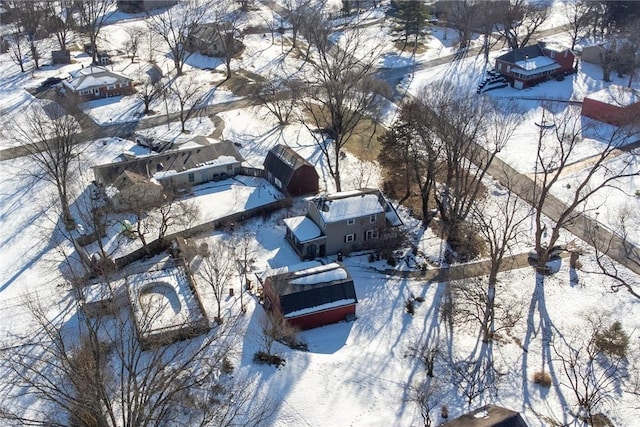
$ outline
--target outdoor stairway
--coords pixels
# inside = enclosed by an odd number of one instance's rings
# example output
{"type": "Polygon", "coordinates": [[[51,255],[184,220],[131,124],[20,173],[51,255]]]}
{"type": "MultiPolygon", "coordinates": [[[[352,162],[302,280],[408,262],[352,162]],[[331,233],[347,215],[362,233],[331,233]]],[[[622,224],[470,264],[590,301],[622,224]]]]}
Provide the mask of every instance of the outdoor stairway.
{"type": "Polygon", "coordinates": [[[508,83],[507,79],[503,76],[497,71],[493,69],[487,70],[485,78],[479,85],[477,89],[477,94],[500,88],[507,87],[508,83]]]}

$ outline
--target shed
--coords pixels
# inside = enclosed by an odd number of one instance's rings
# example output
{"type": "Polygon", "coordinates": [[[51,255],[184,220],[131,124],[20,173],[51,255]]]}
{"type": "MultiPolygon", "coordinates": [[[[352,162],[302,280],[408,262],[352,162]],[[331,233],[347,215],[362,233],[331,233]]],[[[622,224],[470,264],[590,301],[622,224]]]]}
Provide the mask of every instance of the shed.
{"type": "Polygon", "coordinates": [[[319,176],[314,166],[291,148],[285,145],[279,144],[272,148],[268,153],[263,164],[267,175],[267,179],[282,192],[289,196],[296,196],[304,194],[317,194],[319,187],[319,176]]]}
{"type": "Polygon", "coordinates": [[[487,405],[482,407],[443,424],[440,427],[528,427],[526,423],[518,412],[494,405],[487,405]]]}
{"type": "Polygon", "coordinates": [[[640,122],[640,91],[625,87],[616,85],[611,85],[608,87],[600,90],[589,95],[584,98],[582,106],[582,115],[599,121],[618,126],[640,122]]]}
{"type": "Polygon", "coordinates": [[[51,52],[52,56],[52,62],[54,65],[63,64],[70,64],[71,62],[70,50],[66,49],[68,50],[54,50],[51,52]]]}
{"type": "Polygon", "coordinates": [[[357,299],[353,280],[345,267],[338,262],[301,269],[291,268],[285,272],[265,277],[263,284],[266,299],[265,304],[268,309],[278,310],[290,324],[303,329],[309,329],[354,318],[357,299]]]}

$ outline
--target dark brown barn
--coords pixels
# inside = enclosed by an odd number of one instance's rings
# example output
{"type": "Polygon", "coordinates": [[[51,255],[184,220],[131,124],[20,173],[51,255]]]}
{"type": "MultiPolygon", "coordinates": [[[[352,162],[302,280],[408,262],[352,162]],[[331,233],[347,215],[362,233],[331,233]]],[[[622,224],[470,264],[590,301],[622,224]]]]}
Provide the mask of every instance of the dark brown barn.
{"type": "Polygon", "coordinates": [[[282,192],[286,195],[291,196],[296,196],[306,194],[317,194],[319,187],[319,176],[314,166],[296,152],[291,148],[287,146],[279,144],[272,148],[268,153],[263,163],[266,173],[268,181],[278,188],[282,192]]]}
{"type": "Polygon", "coordinates": [[[279,311],[290,324],[304,330],[318,327],[355,318],[357,299],[353,279],[343,265],[339,262],[296,270],[295,266],[285,272],[266,277],[263,283],[266,308],[279,311]]]}
{"type": "Polygon", "coordinates": [[[618,126],[635,123],[636,124],[640,123],[640,91],[625,87],[614,85],[608,87],[593,93],[584,98],[582,106],[582,115],[599,121],[618,126]]]}

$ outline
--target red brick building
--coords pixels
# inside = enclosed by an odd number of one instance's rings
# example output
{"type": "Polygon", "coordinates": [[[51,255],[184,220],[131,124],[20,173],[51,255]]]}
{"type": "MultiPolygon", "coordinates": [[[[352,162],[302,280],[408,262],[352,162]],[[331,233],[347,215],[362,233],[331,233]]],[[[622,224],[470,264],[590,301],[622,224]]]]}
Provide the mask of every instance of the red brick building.
{"type": "Polygon", "coordinates": [[[133,80],[116,72],[110,71],[103,67],[99,66],[89,66],[72,72],[67,80],[63,82],[64,89],[80,100],[89,100],[130,94],[134,92],[133,80]]]}
{"type": "Polygon", "coordinates": [[[574,71],[575,63],[575,56],[571,50],[563,47],[555,43],[539,41],[537,45],[532,45],[511,51],[495,59],[495,69],[508,80],[511,86],[517,89],[523,89],[532,86],[560,75],[571,73],[574,71]]]}
{"type": "Polygon", "coordinates": [[[599,121],[618,126],[634,123],[640,123],[640,91],[625,87],[614,85],[608,87],[600,90],[589,95],[584,98],[582,106],[582,115],[599,121]]]}

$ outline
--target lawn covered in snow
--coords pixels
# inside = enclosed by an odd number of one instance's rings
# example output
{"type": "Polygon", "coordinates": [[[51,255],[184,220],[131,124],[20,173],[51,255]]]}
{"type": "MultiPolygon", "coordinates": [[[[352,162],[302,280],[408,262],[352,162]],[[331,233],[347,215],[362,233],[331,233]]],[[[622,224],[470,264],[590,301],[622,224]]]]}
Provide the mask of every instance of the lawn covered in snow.
{"type": "MultiPolygon", "coordinates": [[[[316,426],[423,425],[412,397],[412,387],[424,379],[425,369],[414,353],[419,344],[439,338],[444,355],[435,368],[441,397],[432,414],[437,418],[440,405],[447,404],[451,418],[470,410],[449,363],[475,358],[478,332],[474,324],[458,325],[452,333],[442,321],[441,308],[447,293],[447,284],[388,275],[385,261],[369,262],[366,254],[345,258],[345,266],[353,277],[358,298],[357,320],[300,333],[310,351],[294,351],[276,342],[275,350],[287,360],[282,368],[254,364],[252,355],[261,348],[260,327],[264,313],[254,294],[250,297],[240,333],[242,337],[232,358],[239,376],[255,379],[257,389],[267,391],[276,408],[267,425],[287,427],[305,425],[316,426]],[[412,316],[406,312],[406,300],[416,296],[423,298],[412,316]]],[[[610,320],[619,320],[632,335],[632,357],[637,357],[640,305],[626,291],[611,292],[612,280],[590,272],[596,270],[590,250],[585,246],[581,270],[571,269],[564,259],[555,275],[545,278],[544,288],[537,287],[534,269],[526,268],[501,274],[497,298],[519,308],[521,315],[512,329],[495,340],[493,357],[499,373],[495,393],[473,401],[472,408],[491,402],[521,412],[529,426],[547,426],[550,419],[564,425],[572,421],[565,412],[575,401],[553,356],[549,333],[577,341],[589,313],[603,313],[610,320]],[[544,363],[550,364],[553,386],[548,390],[532,383],[531,377],[544,363]]],[[[26,158],[2,162],[0,170],[0,312],[4,320],[0,326],[0,341],[5,347],[20,343],[20,335],[29,335],[34,327],[26,308],[27,300],[41,299],[54,317],[74,298],[61,272],[64,259],[74,251],[56,229],[60,226],[53,187],[28,175],[35,166],[26,158]]],[[[248,164],[258,168],[270,148],[282,142],[292,147],[315,166],[321,177],[321,192],[335,189],[316,141],[304,126],[296,122],[281,128],[263,107],[229,110],[218,114],[224,125],[221,137],[237,142],[248,164]]],[[[553,81],[522,91],[506,88],[489,93],[488,97],[516,99],[526,119],[499,157],[523,173],[532,173],[541,99],[579,100],[604,86],[596,66],[581,64],[580,72],[560,82],[553,81]]],[[[278,199],[280,194],[262,180],[240,178],[196,187],[192,199],[208,220],[278,199]]],[[[304,214],[304,204],[299,201],[292,208],[247,221],[235,230],[251,232],[255,273],[296,263],[300,260],[284,240],[284,218],[304,214]]],[[[23,88],[65,71],[64,67],[47,68],[23,75],[4,53],[0,58],[0,73],[5,83],[0,89],[0,149],[17,145],[11,122],[23,120],[22,110],[34,100],[23,88]]],[[[286,41],[276,34],[246,36],[246,53],[231,66],[263,75],[289,76],[296,72],[299,61],[286,53],[286,41]]],[[[415,96],[422,85],[450,77],[473,97],[485,65],[481,59],[471,58],[420,71],[407,77],[405,88],[415,96]]],[[[132,144],[129,140],[109,139],[84,145],[73,190],[77,198],[93,179],[89,166],[110,161],[132,144]]],[[[87,112],[100,125],[139,119],[141,105],[132,96],[89,103],[87,112]]],[[[618,191],[601,193],[592,203],[602,222],[615,221],[617,208],[636,211],[638,180],[629,178],[618,191]]],[[[208,106],[234,98],[231,92],[216,87],[223,65],[218,61],[193,54],[186,68],[210,93],[208,106]]],[[[380,186],[380,171],[375,162],[361,161],[349,152],[342,163],[344,189],[380,186]]],[[[442,241],[429,229],[425,230],[403,209],[398,209],[408,233],[425,256],[435,264],[441,259],[442,241]]],[[[632,395],[617,393],[604,409],[615,425],[635,425],[638,403],[632,395]]],[[[434,27],[421,61],[453,52],[453,34],[434,27]]],[[[125,45],[123,26],[141,25],[139,17],[107,26],[104,33],[115,46],[125,45]]],[[[188,121],[189,136],[211,134],[216,126],[207,116],[188,121]]],[[[189,139],[179,134],[177,121],[145,131],[164,139],[189,139]]],[[[383,56],[383,66],[397,67],[408,63],[407,54],[388,49],[383,56]]],[[[222,301],[226,314],[239,315],[239,281],[235,281],[236,295],[222,301]]],[[[586,136],[576,159],[596,154],[599,140],[586,136]]],[[[210,290],[200,284],[210,318],[215,311],[215,302],[210,290]]],[[[198,243],[232,238],[222,231],[199,237],[198,243]]],[[[161,99],[152,108],[175,113],[175,102],[161,99]]],[[[518,242],[517,249],[525,252],[533,238],[529,228],[518,242]]],[[[383,21],[379,26],[364,27],[366,32],[385,33],[388,24],[383,21]]],[[[633,155],[623,155],[611,160],[611,167],[622,161],[637,161],[633,155]]],[[[499,202],[505,191],[496,185],[489,194],[499,202]]],[[[76,68],[87,61],[87,55],[75,52],[76,68]]],[[[157,58],[163,71],[171,65],[166,55],[157,58]]],[[[128,59],[123,58],[113,66],[124,72],[128,59]]],[[[555,192],[560,198],[568,195],[561,184],[555,192]]],[[[622,269],[619,274],[634,281],[637,277],[622,269]]],[[[406,271],[408,262],[402,262],[397,269],[406,271]]],[[[276,19],[261,6],[262,15],[276,19]]],[[[614,75],[614,83],[626,84],[614,75]]],[[[565,233],[562,241],[573,240],[565,233]]],[[[382,18],[374,14],[371,23],[382,18]]],[[[259,25],[257,14],[252,22],[259,25]]],[[[391,118],[396,108],[389,108],[391,118]]]]}

